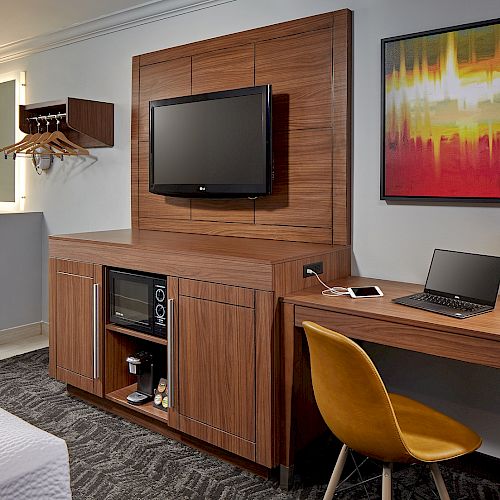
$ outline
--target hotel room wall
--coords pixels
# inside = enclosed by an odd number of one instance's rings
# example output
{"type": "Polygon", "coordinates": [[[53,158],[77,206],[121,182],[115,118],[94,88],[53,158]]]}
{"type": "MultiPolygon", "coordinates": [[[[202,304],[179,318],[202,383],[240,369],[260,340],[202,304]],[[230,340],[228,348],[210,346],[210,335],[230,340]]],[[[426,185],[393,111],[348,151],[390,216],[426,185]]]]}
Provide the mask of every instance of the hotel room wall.
{"type": "MultiPolygon", "coordinates": [[[[0,213],[0,331],[41,322],[42,262],[42,213],[0,213]]],[[[36,332],[36,327],[29,329],[36,332]]],[[[0,332],[0,343],[2,338],[0,332]]]]}
{"type": "MultiPolygon", "coordinates": [[[[44,211],[45,220],[43,240],[46,253],[46,234],[124,228],[130,226],[130,121],[131,57],[137,54],[347,7],[354,11],[353,180],[353,274],[424,283],[433,248],[439,247],[500,255],[500,206],[387,203],[379,200],[380,66],[380,38],[491,18],[500,17],[499,0],[441,0],[437,2],[430,0],[240,0],[59,48],[0,65],[0,73],[16,70],[28,70],[27,101],[33,102],[57,99],[68,96],[105,100],[115,103],[115,148],[93,150],[99,161],[91,165],[85,161],[65,159],[63,163],[57,161],[49,173],[38,177],[31,169],[27,176],[27,209],[44,211]]],[[[486,437],[483,451],[500,457],[500,429],[492,429],[491,418],[500,418],[500,400],[486,388],[500,385],[500,372],[465,364],[442,364],[442,359],[414,357],[415,378],[405,376],[406,352],[373,351],[382,370],[390,366],[391,380],[402,380],[398,390],[415,394],[460,418],[461,416],[486,437]],[[453,373],[459,374],[456,390],[449,392],[444,382],[435,384],[432,392],[427,393],[421,380],[434,376],[437,381],[441,376],[443,366],[453,366],[453,373]],[[473,392],[479,395],[489,417],[485,420],[483,408],[479,408],[473,392]]],[[[47,319],[46,268],[44,265],[44,289],[43,318],[47,319]]]]}

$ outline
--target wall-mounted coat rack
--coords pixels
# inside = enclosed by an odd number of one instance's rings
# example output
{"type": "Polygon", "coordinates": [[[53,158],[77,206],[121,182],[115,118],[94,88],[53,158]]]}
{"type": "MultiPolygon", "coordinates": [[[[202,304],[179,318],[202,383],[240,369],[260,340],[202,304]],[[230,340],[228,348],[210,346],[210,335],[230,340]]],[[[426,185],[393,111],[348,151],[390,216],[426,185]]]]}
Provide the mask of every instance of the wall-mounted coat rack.
{"type": "Polygon", "coordinates": [[[19,106],[19,127],[22,132],[29,134],[36,131],[36,118],[42,116],[65,116],[59,126],[59,130],[64,133],[67,138],[85,148],[113,147],[114,143],[114,105],[109,103],[68,97],[62,100],[45,102],[19,106]]]}

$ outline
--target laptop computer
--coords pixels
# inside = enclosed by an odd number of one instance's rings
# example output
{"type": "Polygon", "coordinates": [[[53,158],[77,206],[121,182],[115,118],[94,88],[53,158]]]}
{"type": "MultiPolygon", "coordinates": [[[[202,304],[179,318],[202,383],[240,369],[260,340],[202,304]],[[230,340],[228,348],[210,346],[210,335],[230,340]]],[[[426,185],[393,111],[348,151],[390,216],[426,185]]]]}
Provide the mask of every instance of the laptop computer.
{"type": "Polygon", "coordinates": [[[439,249],[435,249],[423,292],[394,299],[393,302],[404,305],[442,314],[460,319],[463,319],[490,311],[494,309],[500,284],[500,257],[474,254],[439,249]]]}

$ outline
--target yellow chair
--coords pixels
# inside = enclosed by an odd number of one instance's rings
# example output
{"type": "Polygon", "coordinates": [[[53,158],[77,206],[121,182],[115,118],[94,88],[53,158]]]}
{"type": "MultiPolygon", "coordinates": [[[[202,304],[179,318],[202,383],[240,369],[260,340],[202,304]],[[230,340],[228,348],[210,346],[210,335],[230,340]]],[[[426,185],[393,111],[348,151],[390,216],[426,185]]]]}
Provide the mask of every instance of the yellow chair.
{"type": "Polygon", "coordinates": [[[438,466],[436,462],[458,457],[476,450],[481,444],[481,438],[469,428],[449,417],[421,403],[400,395],[388,393],[376,368],[364,350],[347,337],[306,320],[303,324],[306,333],[310,352],[313,389],[318,407],[326,423],[335,436],[344,443],[338,458],[323,500],[332,499],[343,470],[349,448],[361,454],[383,462],[382,485],[382,500],[392,499],[392,463],[397,462],[409,463],[422,462],[428,463],[441,500],[449,500],[449,496],[438,466]]]}

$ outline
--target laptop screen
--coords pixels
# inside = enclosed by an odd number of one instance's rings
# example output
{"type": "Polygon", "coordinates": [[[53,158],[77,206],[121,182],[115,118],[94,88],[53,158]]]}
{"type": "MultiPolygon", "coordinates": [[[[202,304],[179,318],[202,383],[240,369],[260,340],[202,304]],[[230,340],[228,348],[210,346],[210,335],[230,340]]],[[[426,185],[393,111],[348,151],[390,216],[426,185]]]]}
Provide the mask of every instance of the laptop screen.
{"type": "Polygon", "coordinates": [[[457,296],[461,299],[467,300],[481,304],[494,306],[497,297],[500,281],[500,257],[482,255],[435,249],[425,287],[425,292],[438,292],[453,296],[457,296]]]}

